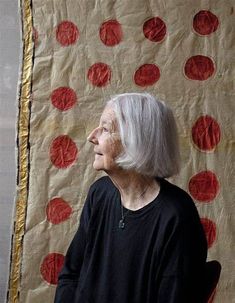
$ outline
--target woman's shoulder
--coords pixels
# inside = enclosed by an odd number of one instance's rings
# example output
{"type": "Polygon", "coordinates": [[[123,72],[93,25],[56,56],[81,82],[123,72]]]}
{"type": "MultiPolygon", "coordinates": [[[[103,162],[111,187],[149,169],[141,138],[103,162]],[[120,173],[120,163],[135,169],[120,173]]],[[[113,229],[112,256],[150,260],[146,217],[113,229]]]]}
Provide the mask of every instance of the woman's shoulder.
{"type": "Polygon", "coordinates": [[[177,199],[192,200],[191,196],[182,188],[178,186],[177,185],[172,183],[166,179],[161,179],[161,184],[165,190],[165,192],[169,197],[170,198],[177,199]]]}
{"type": "Polygon", "coordinates": [[[116,188],[111,180],[108,176],[104,176],[94,181],[94,182],[90,187],[88,195],[90,196],[95,200],[105,200],[110,197],[113,196],[116,190],[116,188]]]}
{"type": "Polygon", "coordinates": [[[113,188],[114,186],[111,180],[108,176],[105,176],[101,177],[92,183],[91,188],[94,190],[101,190],[101,191],[106,189],[113,188]]]}
{"type": "Polygon", "coordinates": [[[191,197],[185,190],[178,186],[164,179],[162,182],[164,204],[163,202],[164,207],[163,207],[168,215],[171,216],[177,217],[178,219],[187,220],[187,221],[192,219],[193,218],[198,218],[198,212],[195,204],[192,198],[191,197]]]}

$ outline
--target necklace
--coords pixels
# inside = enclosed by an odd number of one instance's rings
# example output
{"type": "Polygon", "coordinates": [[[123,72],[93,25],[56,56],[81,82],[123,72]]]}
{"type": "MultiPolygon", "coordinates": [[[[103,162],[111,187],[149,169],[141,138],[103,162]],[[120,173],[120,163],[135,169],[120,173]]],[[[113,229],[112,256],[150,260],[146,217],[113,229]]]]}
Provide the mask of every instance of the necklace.
{"type": "MultiPolygon", "coordinates": [[[[122,217],[119,222],[119,229],[123,229],[125,228],[125,224],[124,220],[126,216],[130,211],[131,210],[127,210],[125,214],[124,215],[123,206],[120,198],[121,210],[121,215],[122,217]]],[[[146,192],[149,186],[148,184],[146,187],[138,198],[138,199],[143,196],[146,192]]]]}
{"type": "Polygon", "coordinates": [[[121,203],[121,211],[122,217],[119,222],[119,229],[124,229],[125,227],[125,222],[124,221],[125,217],[129,211],[128,209],[124,215],[123,210],[123,206],[121,203]]]}

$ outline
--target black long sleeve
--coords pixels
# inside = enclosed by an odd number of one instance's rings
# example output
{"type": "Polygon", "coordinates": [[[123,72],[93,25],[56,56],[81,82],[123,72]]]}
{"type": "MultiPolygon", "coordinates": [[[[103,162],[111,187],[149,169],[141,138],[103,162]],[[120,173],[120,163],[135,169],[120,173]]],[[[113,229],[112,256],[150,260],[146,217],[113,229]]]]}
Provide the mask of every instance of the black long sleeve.
{"type": "Polygon", "coordinates": [[[201,292],[203,287],[202,283],[204,274],[206,256],[206,241],[197,213],[194,216],[185,222],[175,222],[175,226],[173,227],[170,235],[168,241],[165,246],[162,258],[161,267],[162,274],[158,278],[159,289],[156,302],[163,303],[202,303],[201,292]]]}
{"type": "Polygon", "coordinates": [[[58,279],[58,283],[55,296],[54,303],[73,303],[74,301],[77,286],[84,257],[86,247],[87,239],[88,226],[90,217],[91,209],[91,193],[89,193],[85,202],[82,213],[80,218],[80,222],[79,227],[67,251],[63,268],[59,275],[58,279]]]}

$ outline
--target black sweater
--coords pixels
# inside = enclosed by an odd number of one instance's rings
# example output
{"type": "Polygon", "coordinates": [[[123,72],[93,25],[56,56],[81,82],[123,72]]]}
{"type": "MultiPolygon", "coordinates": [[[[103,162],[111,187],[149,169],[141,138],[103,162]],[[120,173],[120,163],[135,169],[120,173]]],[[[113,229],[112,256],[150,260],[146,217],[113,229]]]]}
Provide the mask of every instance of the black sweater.
{"type": "MultiPolygon", "coordinates": [[[[54,303],[185,303],[200,302],[200,293],[207,253],[207,243],[197,210],[191,198],[185,191],[163,179],[159,179],[160,185],[160,194],[150,203],[137,211],[129,211],[125,218],[125,229],[119,229],[119,223],[121,216],[120,194],[109,177],[102,177],[91,186],[82,212],[78,230],[66,254],[64,266],[60,274],[54,303]]],[[[128,210],[124,208],[124,213],[128,210]]]]}

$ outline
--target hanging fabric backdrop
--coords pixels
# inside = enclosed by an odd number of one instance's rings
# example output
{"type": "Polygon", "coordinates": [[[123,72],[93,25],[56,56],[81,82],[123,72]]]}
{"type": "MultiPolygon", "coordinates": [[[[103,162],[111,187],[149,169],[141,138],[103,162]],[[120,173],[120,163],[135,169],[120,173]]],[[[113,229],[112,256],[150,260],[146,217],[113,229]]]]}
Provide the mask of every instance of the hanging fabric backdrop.
{"type": "Polygon", "coordinates": [[[235,16],[235,2],[231,1],[135,0],[123,1],[101,0],[32,0],[22,0],[23,57],[18,122],[18,181],[8,297],[8,302],[34,303],[53,302],[58,273],[62,266],[66,250],[78,226],[81,210],[90,184],[99,176],[92,168],[93,148],[86,140],[87,134],[96,126],[105,103],[115,93],[147,91],[165,100],[173,109],[178,125],[182,158],[182,169],[180,175],[171,180],[189,192],[198,208],[208,241],[208,260],[217,259],[222,265],[221,278],[213,299],[217,303],[235,303],[235,281],[234,222],[235,206],[232,197],[234,193],[232,163],[235,157],[234,146],[234,87],[235,69],[231,67],[235,60],[235,42],[234,38],[235,16]]]}

